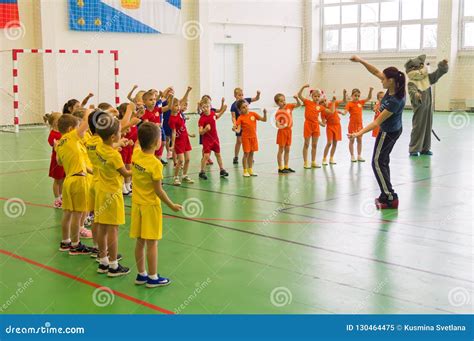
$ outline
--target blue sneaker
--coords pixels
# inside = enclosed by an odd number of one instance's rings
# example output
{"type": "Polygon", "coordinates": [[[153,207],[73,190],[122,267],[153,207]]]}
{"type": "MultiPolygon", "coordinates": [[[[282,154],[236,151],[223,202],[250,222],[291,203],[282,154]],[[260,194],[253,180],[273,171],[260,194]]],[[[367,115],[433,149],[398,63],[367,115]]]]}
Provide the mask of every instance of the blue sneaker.
{"type": "Polygon", "coordinates": [[[135,281],[136,286],[137,285],[141,285],[146,284],[149,279],[149,277],[147,276],[143,276],[139,274],[138,273],[135,281]]]}
{"type": "Polygon", "coordinates": [[[418,152],[411,152],[409,153],[410,157],[416,157],[420,156],[420,153],[418,152]]]}
{"type": "Polygon", "coordinates": [[[158,279],[154,279],[148,278],[146,285],[147,288],[152,288],[169,285],[171,281],[167,278],[161,277],[158,273],[158,279]]]}

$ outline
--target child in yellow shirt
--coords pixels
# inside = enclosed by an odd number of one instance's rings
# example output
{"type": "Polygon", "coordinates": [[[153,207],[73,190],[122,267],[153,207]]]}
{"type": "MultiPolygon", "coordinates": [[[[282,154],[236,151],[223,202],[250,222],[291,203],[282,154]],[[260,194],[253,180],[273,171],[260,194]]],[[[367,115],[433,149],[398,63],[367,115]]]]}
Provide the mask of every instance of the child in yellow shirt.
{"type": "Polygon", "coordinates": [[[60,140],[55,143],[58,164],[63,166],[65,171],[66,176],[63,186],[63,203],[62,207],[63,211],[62,226],[62,239],[59,250],[62,251],[68,251],[70,255],[82,255],[91,253],[91,249],[80,243],[80,238],[79,233],[81,222],[81,216],[88,210],[87,203],[88,183],[86,178],[87,172],[87,167],[85,157],[81,147],[82,139],[88,128],[87,118],[90,111],[86,111],[84,119],[79,126],[79,120],[71,114],[63,114],[58,121],[58,129],[62,136],[60,140]]]}
{"type": "Polygon", "coordinates": [[[167,278],[161,276],[157,273],[158,251],[158,242],[162,237],[162,215],[161,200],[170,208],[176,212],[182,209],[181,205],[172,202],[162,187],[163,171],[163,164],[154,156],[155,150],[160,149],[161,139],[161,132],[158,126],[149,122],[143,122],[138,129],[138,139],[140,146],[134,149],[132,160],[132,170],[134,185],[134,193],[132,197],[132,205],[130,237],[137,239],[135,251],[135,256],[138,273],[134,284],[142,285],[146,283],[146,287],[151,288],[168,285],[171,281],[167,278]],[[145,266],[145,248],[148,267],[148,275],[145,266]]]}
{"type": "Polygon", "coordinates": [[[99,266],[97,270],[98,273],[107,273],[109,277],[116,277],[125,275],[130,272],[129,268],[120,265],[117,258],[118,252],[118,226],[125,223],[125,219],[124,200],[122,194],[122,189],[123,177],[131,176],[131,172],[126,169],[120,154],[116,148],[120,142],[120,121],[108,113],[104,113],[97,118],[96,127],[96,131],[102,140],[102,143],[97,144],[96,149],[98,176],[98,180],[95,186],[95,200],[94,211],[95,215],[94,219],[98,230],[97,236],[99,249],[99,266]]]}

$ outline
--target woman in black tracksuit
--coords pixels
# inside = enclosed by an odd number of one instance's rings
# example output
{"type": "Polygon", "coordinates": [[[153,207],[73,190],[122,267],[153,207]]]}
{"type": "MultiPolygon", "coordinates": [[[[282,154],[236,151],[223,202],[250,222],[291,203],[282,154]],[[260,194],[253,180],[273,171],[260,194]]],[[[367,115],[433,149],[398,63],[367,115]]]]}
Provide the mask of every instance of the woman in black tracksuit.
{"type": "Polygon", "coordinates": [[[375,142],[374,150],[372,158],[372,167],[381,191],[380,195],[376,200],[376,204],[378,209],[393,208],[398,208],[399,201],[390,181],[390,170],[389,166],[390,158],[390,154],[395,144],[402,132],[402,115],[406,100],[405,83],[405,74],[394,67],[389,67],[381,71],[374,66],[357,56],[352,56],[351,61],[360,63],[371,73],[381,80],[383,88],[387,90],[381,102],[380,111],[378,118],[356,133],[349,134],[348,137],[352,139],[361,136],[379,126],[380,130],[375,142]]]}

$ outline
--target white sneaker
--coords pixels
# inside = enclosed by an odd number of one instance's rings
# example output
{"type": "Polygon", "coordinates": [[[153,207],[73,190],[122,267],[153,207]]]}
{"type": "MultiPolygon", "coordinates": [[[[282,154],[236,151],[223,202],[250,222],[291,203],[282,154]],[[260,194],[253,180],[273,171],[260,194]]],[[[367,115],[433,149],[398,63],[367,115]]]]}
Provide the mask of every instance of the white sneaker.
{"type": "Polygon", "coordinates": [[[358,163],[359,162],[365,162],[365,159],[360,156],[357,158],[358,163]]]}
{"type": "Polygon", "coordinates": [[[181,184],[181,182],[179,178],[179,177],[175,177],[173,183],[173,185],[178,186],[182,185],[181,184]]]}
{"type": "Polygon", "coordinates": [[[322,164],[324,166],[328,165],[328,163],[326,159],[323,159],[322,164]]]}
{"type": "Polygon", "coordinates": [[[194,183],[194,179],[193,181],[189,176],[185,175],[184,177],[183,175],[182,182],[192,184],[194,183]]]}
{"type": "Polygon", "coordinates": [[[243,177],[250,177],[251,176],[248,172],[244,172],[243,175],[243,177]]]}
{"type": "Polygon", "coordinates": [[[351,156],[351,162],[357,162],[357,159],[353,156],[351,156]]]}

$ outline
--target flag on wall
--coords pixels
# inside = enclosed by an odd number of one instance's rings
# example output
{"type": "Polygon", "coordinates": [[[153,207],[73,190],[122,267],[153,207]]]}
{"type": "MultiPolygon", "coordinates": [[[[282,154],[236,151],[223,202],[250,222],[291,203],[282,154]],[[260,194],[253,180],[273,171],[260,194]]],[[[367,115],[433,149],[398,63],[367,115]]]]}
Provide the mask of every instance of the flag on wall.
{"type": "Polygon", "coordinates": [[[19,20],[19,16],[17,0],[0,0],[0,28],[19,27],[20,25],[19,20]]]}
{"type": "Polygon", "coordinates": [[[69,0],[69,26],[71,30],[84,31],[115,32],[150,33],[163,33],[174,34],[179,31],[181,8],[181,0],[69,0]]]}

